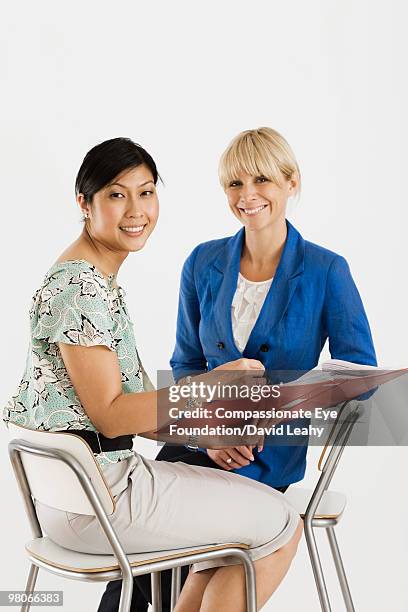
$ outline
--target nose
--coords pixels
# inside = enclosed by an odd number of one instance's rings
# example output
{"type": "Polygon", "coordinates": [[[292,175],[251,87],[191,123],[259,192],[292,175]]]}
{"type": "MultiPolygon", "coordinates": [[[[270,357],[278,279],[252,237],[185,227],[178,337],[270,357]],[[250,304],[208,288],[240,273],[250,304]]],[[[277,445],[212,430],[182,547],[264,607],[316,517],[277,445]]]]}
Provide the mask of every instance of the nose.
{"type": "Polygon", "coordinates": [[[258,196],[256,185],[251,182],[247,182],[242,185],[240,196],[240,201],[243,203],[255,200],[259,197],[258,196]]]}
{"type": "Polygon", "coordinates": [[[139,218],[144,216],[143,204],[140,198],[131,198],[129,201],[129,205],[126,211],[126,217],[131,218],[139,218]]]}

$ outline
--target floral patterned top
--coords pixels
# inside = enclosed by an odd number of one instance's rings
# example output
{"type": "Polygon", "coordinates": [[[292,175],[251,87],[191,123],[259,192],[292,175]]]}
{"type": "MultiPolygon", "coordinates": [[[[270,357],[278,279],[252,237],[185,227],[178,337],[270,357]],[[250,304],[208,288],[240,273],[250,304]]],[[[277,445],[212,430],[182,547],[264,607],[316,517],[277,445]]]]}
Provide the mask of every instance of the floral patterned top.
{"type": "MultiPolygon", "coordinates": [[[[110,275],[107,280],[93,265],[84,260],[72,260],[55,264],[46,274],[43,284],[33,297],[30,312],[31,339],[24,374],[17,391],[4,409],[3,419],[33,429],[55,431],[96,430],[79,401],[64,365],[57,342],[85,346],[104,345],[117,354],[121,372],[123,393],[143,392],[143,369],[139,361],[132,326],[124,300],[124,290],[113,286],[114,275],[110,275]]],[[[129,449],[99,453],[95,456],[100,466],[115,463],[133,455],[133,451],[129,449]]]]}

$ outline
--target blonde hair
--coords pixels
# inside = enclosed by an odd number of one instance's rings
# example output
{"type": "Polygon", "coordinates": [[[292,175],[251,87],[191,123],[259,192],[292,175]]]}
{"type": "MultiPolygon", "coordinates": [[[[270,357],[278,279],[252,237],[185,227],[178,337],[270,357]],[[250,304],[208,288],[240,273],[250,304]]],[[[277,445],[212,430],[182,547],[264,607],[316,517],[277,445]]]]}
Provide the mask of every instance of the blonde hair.
{"type": "Polygon", "coordinates": [[[288,143],[281,134],[271,128],[262,127],[257,129],[243,131],[233,139],[221,157],[219,167],[219,176],[222,187],[226,189],[232,181],[237,179],[239,174],[243,172],[253,176],[264,176],[279,186],[283,185],[283,180],[289,180],[296,177],[299,183],[298,194],[300,190],[300,171],[294,154],[288,143]]]}

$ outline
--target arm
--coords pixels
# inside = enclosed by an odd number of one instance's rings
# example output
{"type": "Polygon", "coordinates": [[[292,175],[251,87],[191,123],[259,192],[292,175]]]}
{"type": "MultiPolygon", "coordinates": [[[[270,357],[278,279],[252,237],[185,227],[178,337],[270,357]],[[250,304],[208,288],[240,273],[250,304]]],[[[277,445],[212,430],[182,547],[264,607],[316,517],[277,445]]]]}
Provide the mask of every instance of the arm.
{"type": "Polygon", "coordinates": [[[176,339],[176,345],[170,363],[176,381],[188,375],[192,375],[205,372],[207,368],[207,362],[204,355],[199,336],[200,311],[199,302],[194,279],[194,267],[199,246],[195,248],[184,264],[181,276],[177,322],[176,339]]]}
{"type": "MultiPolygon", "coordinates": [[[[88,416],[98,431],[107,437],[112,438],[127,434],[140,433],[158,428],[157,402],[158,394],[154,391],[123,394],[122,389],[121,376],[117,354],[104,346],[83,346],[71,345],[60,342],[58,346],[67,371],[76,393],[88,416]]],[[[163,392],[163,400],[167,395],[167,388],[163,392]]]]}
{"type": "Polygon", "coordinates": [[[337,256],[333,261],[328,272],[323,318],[326,333],[329,339],[329,348],[331,357],[365,365],[377,365],[376,356],[368,320],[358,291],[350,272],[349,266],[343,257],[337,256]]]}
{"type": "MultiPolygon", "coordinates": [[[[59,341],[58,346],[67,371],[76,393],[88,416],[98,431],[109,438],[138,433],[149,432],[145,437],[168,440],[168,435],[155,435],[154,431],[176,420],[170,418],[167,408],[169,404],[169,389],[165,388],[157,391],[130,393],[123,393],[119,363],[116,353],[105,346],[89,346],[71,345],[59,341]]],[[[222,366],[216,370],[226,370],[229,377],[238,380],[242,377],[242,371],[251,369],[264,371],[262,364],[255,360],[241,359],[222,366]]],[[[198,382],[202,381],[208,384],[216,384],[220,379],[220,373],[215,371],[197,377],[198,382]]],[[[186,406],[186,399],[181,398],[177,401],[171,403],[172,408],[184,410],[186,406]]],[[[172,436],[173,441],[182,444],[188,442],[188,436],[184,439],[172,436]]],[[[204,442],[211,447],[219,442],[206,437],[204,442]]]]}
{"type": "MultiPolygon", "coordinates": [[[[183,410],[186,406],[186,399],[179,398],[177,402],[170,402],[168,388],[155,392],[150,387],[149,392],[123,393],[120,368],[116,350],[114,331],[115,324],[113,320],[106,287],[93,274],[92,270],[62,270],[51,277],[46,287],[38,294],[35,306],[32,311],[31,322],[33,338],[58,345],[61,356],[72,384],[81,404],[98,431],[110,438],[160,429],[174,420],[169,415],[169,406],[183,410]]],[[[231,365],[231,369],[243,370],[251,368],[251,360],[239,360],[231,365]]],[[[181,443],[188,442],[178,435],[177,441],[181,443]]],[[[210,382],[212,374],[205,374],[206,381],[210,382]]],[[[155,438],[166,439],[167,434],[155,438]]],[[[264,368],[259,362],[256,367],[264,368]]]]}

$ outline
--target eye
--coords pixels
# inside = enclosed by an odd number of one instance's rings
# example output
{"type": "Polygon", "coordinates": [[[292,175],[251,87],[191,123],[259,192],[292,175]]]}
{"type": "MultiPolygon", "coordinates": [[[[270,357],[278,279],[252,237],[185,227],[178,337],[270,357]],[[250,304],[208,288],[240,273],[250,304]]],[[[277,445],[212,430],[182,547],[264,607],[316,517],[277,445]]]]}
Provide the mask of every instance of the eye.
{"type": "Polygon", "coordinates": [[[152,195],[154,192],[150,190],[147,190],[143,191],[140,195],[144,197],[146,197],[152,195]]]}
{"type": "Polygon", "coordinates": [[[109,197],[114,198],[123,198],[125,197],[122,193],[118,192],[113,192],[115,193],[111,193],[109,197]]]}
{"type": "Polygon", "coordinates": [[[260,183],[269,182],[269,178],[268,180],[265,176],[260,176],[256,177],[256,182],[260,183]]]}
{"type": "Polygon", "coordinates": [[[239,180],[234,180],[229,183],[229,187],[232,188],[239,186],[243,185],[241,184],[243,183],[239,180]]]}

